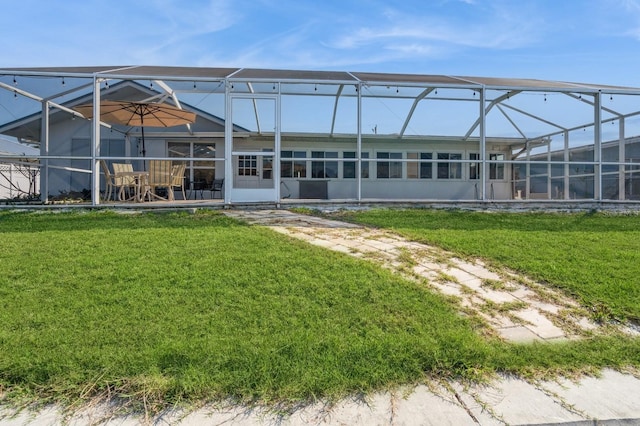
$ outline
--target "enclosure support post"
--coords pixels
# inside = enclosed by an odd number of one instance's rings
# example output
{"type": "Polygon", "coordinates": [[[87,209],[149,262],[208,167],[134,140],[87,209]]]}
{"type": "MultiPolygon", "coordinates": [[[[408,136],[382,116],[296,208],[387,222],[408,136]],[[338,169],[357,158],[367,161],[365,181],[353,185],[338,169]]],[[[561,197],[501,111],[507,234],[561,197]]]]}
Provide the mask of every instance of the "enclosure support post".
{"type": "Polygon", "coordinates": [[[480,141],[481,174],[482,184],[480,197],[482,201],[486,201],[486,190],[488,179],[487,180],[486,147],[486,122],[485,99],[486,95],[484,86],[479,91],[480,117],[479,129],[480,135],[480,141]]]}
{"type": "MultiPolygon", "coordinates": [[[[49,113],[50,105],[49,101],[43,101],[42,104],[41,133],[41,143],[43,148],[41,148],[41,154],[48,158],[49,155],[49,130],[50,120],[49,113]]],[[[41,200],[44,204],[48,202],[49,186],[49,161],[45,158],[42,162],[41,175],[41,200]]]]}
{"type": "Polygon", "coordinates": [[[625,122],[623,117],[620,117],[619,122],[619,147],[618,160],[621,164],[619,165],[618,184],[619,200],[626,200],[625,168],[624,164],[626,160],[625,132],[625,122]]]}
{"type": "Polygon", "coordinates": [[[525,195],[526,199],[530,199],[530,195],[531,177],[530,178],[531,170],[530,159],[531,153],[531,149],[528,142],[527,141],[526,152],[526,165],[525,170],[526,168],[525,176],[526,174],[525,183],[525,195]]]}
{"type": "Polygon", "coordinates": [[[602,200],[602,152],[601,148],[602,134],[602,130],[601,121],[602,117],[601,94],[600,92],[594,94],[594,170],[595,173],[594,178],[594,198],[597,200],[602,200]]]}
{"type": "Polygon", "coordinates": [[[100,204],[100,190],[99,163],[97,158],[100,154],[100,116],[100,79],[94,77],[93,88],[93,117],[91,129],[91,168],[92,205],[96,205],[100,204]]]}
{"type": "Polygon", "coordinates": [[[277,95],[275,99],[275,122],[276,130],[275,128],[274,154],[272,160],[273,174],[275,190],[276,194],[275,198],[279,204],[281,200],[281,187],[280,183],[281,171],[281,139],[282,119],[281,102],[282,98],[281,87],[281,83],[277,83],[277,89],[278,87],[277,95]]]}
{"type": "Polygon", "coordinates": [[[547,143],[547,199],[552,199],[554,198],[552,188],[552,175],[551,156],[552,158],[551,151],[551,141],[550,139],[547,143]]]}
{"type": "MultiPolygon", "coordinates": [[[[233,127],[231,109],[230,84],[228,80],[225,80],[225,115],[224,119],[225,135],[225,165],[224,169],[225,175],[225,184],[228,189],[232,184],[233,174],[232,164],[233,157],[232,153],[233,143],[233,127]]],[[[224,193],[224,202],[226,205],[230,204],[231,191],[227,190],[224,193]]]]}
{"type": "Polygon", "coordinates": [[[357,142],[356,155],[357,159],[356,166],[357,188],[357,200],[361,202],[362,194],[362,127],[362,101],[361,92],[362,86],[360,83],[356,86],[357,94],[357,142]]]}
{"type": "Polygon", "coordinates": [[[569,178],[570,169],[569,158],[570,160],[569,151],[569,132],[565,130],[563,133],[564,137],[564,195],[564,199],[566,200],[570,199],[570,176],[569,178]]]}

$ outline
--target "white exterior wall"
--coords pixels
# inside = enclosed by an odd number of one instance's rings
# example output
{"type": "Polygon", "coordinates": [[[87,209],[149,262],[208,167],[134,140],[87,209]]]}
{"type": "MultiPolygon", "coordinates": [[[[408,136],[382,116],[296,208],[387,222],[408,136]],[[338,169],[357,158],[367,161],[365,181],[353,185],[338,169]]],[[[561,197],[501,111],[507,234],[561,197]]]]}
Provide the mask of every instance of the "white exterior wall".
{"type": "MultiPolygon", "coordinates": [[[[402,153],[402,160],[389,159],[390,162],[402,161],[402,178],[377,178],[376,162],[369,161],[369,178],[362,178],[362,199],[396,200],[429,199],[471,200],[481,197],[482,180],[469,178],[470,153],[479,154],[478,142],[455,142],[411,141],[394,139],[382,140],[373,142],[367,141],[362,143],[362,152],[369,155],[369,160],[375,160],[378,152],[402,153]],[[432,153],[432,179],[408,178],[408,168],[407,153],[432,153]],[[437,163],[447,161],[437,159],[438,153],[460,154],[464,163],[460,163],[461,171],[461,179],[437,179],[437,163]]],[[[337,179],[328,179],[327,190],[329,199],[355,199],[357,195],[357,179],[343,179],[342,172],[343,152],[347,151],[352,152],[356,151],[355,141],[332,142],[327,140],[297,141],[288,138],[282,142],[282,150],[305,151],[307,156],[307,179],[310,179],[312,158],[311,151],[338,152],[339,175],[337,179]]],[[[504,165],[504,179],[487,181],[487,198],[502,199],[511,199],[510,166],[504,165]]],[[[302,179],[295,178],[281,178],[287,189],[282,188],[284,198],[289,191],[291,198],[300,198],[299,183],[302,179]]],[[[488,144],[489,153],[503,153],[507,159],[510,154],[509,148],[488,144]]],[[[332,157],[325,161],[336,161],[332,157]]]]}
{"type": "MultiPolygon", "coordinates": [[[[362,184],[361,199],[366,200],[474,200],[481,196],[482,180],[469,178],[470,154],[479,154],[479,141],[441,141],[379,137],[363,139],[362,152],[369,155],[369,177],[361,180],[362,184]],[[377,178],[376,158],[379,152],[401,153],[403,159],[389,159],[390,162],[402,161],[402,178],[377,178]],[[432,175],[430,179],[408,178],[408,153],[432,153],[432,175]],[[460,179],[438,179],[437,174],[437,162],[446,162],[437,158],[439,153],[460,154],[462,159],[460,179]]],[[[337,200],[357,200],[357,178],[343,178],[343,161],[354,162],[354,158],[343,158],[343,152],[357,152],[356,137],[303,136],[283,135],[281,150],[304,151],[306,155],[307,176],[299,178],[276,178],[280,184],[282,198],[300,198],[300,180],[318,181],[311,178],[312,162],[320,160],[312,158],[312,151],[338,152],[338,159],[328,158],[324,161],[338,161],[338,178],[327,178],[327,198],[337,200]]],[[[84,120],[74,119],[56,121],[50,131],[50,155],[69,156],[90,156],[90,123],[84,120]]],[[[192,135],[167,131],[164,137],[164,129],[150,129],[146,142],[146,157],[161,158],[168,156],[168,143],[172,141],[200,141],[215,140],[217,158],[222,161],[215,161],[216,179],[224,178],[225,145],[223,135],[214,138],[209,131],[205,138],[196,132],[192,135]]],[[[66,191],[77,191],[90,188],[91,174],[49,168],[49,194],[53,196],[66,191]]],[[[125,147],[124,135],[102,128],[101,133],[101,156],[129,156],[136,157],[139,149],[137,137],[131,137],[131,147],[125,147]]],[[[512,199],[510,165],[504,165],[504,179],[487,181],[487,199],[512,199]]],[[[237,137],[235,147],[239,150],[259,151],[265,148],[273,148],[273,143],[268,136],[237,137]]],[[[90,160],[50,160],[51,165],[90,170],[90,160]]],[[[511,153],[507,146],[488,142],[487,147],[488,153],[503,153],[507,159],[511,153]]],[[[256,188],[273,187],[273,180],[266,179],[261,181],[245,183],[256,188]]],[[[236,177],[237,165],[233,163],[232,168],[236,177]]],[[[134,167],[140,168],[142,164],[134,162],[134,167]]]]}
{"type": "MultiPolygon", "coordinates": [[[[87,159],[49,159],[48,179],[49,195],[53,196],[72,191],[88,190],[91,186],[91,149],[90,122],[81,119],[57,121],[50,129],[49,156],[80,157],[87,157],[87,159]],[[72,171],[68,168],[77,169],[72,171]],[[86,170],[82,172],[77,170],[86,170]]],[[[113,132],[104,127],[101,131],[101,156],[126,156],[125,136],[118,132],[113,132]]],[[[45,155],[45,150],[42,146],[40,154],[45,155]]],[[[135,145],[130,152],[136,153],[135,145]]],[[[101,187],[104,187],[104,182],[101,182],[101,187]]],[[[44,173],[45,167],[40,170],[44,173]]]]}

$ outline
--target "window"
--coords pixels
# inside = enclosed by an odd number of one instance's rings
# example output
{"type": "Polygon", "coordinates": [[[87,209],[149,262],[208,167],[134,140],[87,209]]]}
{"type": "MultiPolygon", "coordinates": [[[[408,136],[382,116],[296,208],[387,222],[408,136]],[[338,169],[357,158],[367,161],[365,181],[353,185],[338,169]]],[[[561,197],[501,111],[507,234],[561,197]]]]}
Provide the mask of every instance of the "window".
{"type": "MultiPolygon", "coordinates": [[[[343,179],[356,179],[356,161],[343,161],[343,179]]],[[[343,158],[347,158],[356,159],[356,152],[343,152],[343,158]]]]}
{"type": "Polygon", "coordinates": [[[470,153],[469,155],[469,159],[473,161],[469,164],[469,179],[471,180],[475,180],[480,179],[480,162],[479,164],[480,157],[479,153],[470,153]]]}
{"type": "MultiPolygon", "coordinates": [[[[500,180],[504,179],[504,163],[489,163],[489,178],[493,180],[500,180]]],[[[489,154],[489,161],[505,161],[505,155],[503,154],[489,154]]]]}
{"type": "Polygon", "coordinates": [[[253,155],[239,155],[238,158],[238,176],[258,176],[257,161],[257,156],[253,155]]]}
{"type": "MultiPolygon", "coordinates": [[[[422,162],[417,161],[413,162],[407,162],[407,178],[412,179],[432,179],[432,174],[433,166],[431,162],[422,162]]],[[[407,153],[407,158],[414,160],[432,160],[432,153],[407,153]]]]}
{"type": "MultiPolygon", "coordinates": [[[[398,161],[377,161],[377,178],[381,179],[398,178],[402,178],[402,162],[398,161]]],[[[402,159],[402,153],[377,152],[377,159],[402,159]]]]}
{"type": "Polygon", "coordinates": [[[420,176],[418,172],[420,163],[417,161],[419,157],[419,153],[411,152],[407,153],[407,160],[416,160],[414,161],[407,161],[407,179],[416,179],[420,176]]]}
{"type": "Polygon", "coordinates": [[[306,178],[306,151],[281,151],[281,177],[286,178],[306,178]]]}
{"type": "MultiPolygon", "coordinates": [[[[457,162],[437,162],[437,175],[438,179],[461,179],[461,163],[457,162]]],[[[462,160],[462,154],[448,153],[437,153],[437,160],[462,160]]]]}
{"type": "MultiPolygon", "coordinates": [[[[343,178],[348,179],[356,179],[356,167],[357,161],[343,161],[343,178]]],[[[361,152],[361,178],[369,178],[369,162],[364,160],[369,158],[369,152],[361,152]]],[[[357,152],[343,152],[343,158],[350,158],[357,159],[357,152]]]]}
{"type": "Polygon", "coordinates": [[[362,160],[361,165],[361,178],[368,178],[370,177],[369,166],[370,162],[368,161],[364,161],[364,159],[368,159],[369,157],[369,153],[367,152],[361,152],[361,156],[362,160]]]}
{"type": "MultiPolygon", "coordinates": [[[[273,179],[273,155],[266,155],[262,157],[262,179],[273,179]]],[[[263,152],[273,153],[273,149],[263,149],[263,152]]]]}
{"type": "MultiPolygon", "coordinates": [[[[172,158],[216,158],[215,143],[197,142],[168,142],[168,156],[172,158]]],[[[185,174],[187,182],[204,182],[211,183],[215,176],[215,161],[205,161],[191,160],[186,162],[186,170],[185,174]]],[[[180,162],[175,161],[176,164],[180,162]]]]}
{"type": "Polygon", "coordinates": [[[312,178],[338,178],[338,161],[321,161],[316,159],[334,158],[338,158],[338,153],[336,152],[312,151],[311,156],[313,160],[311,166],[312,178]]]}

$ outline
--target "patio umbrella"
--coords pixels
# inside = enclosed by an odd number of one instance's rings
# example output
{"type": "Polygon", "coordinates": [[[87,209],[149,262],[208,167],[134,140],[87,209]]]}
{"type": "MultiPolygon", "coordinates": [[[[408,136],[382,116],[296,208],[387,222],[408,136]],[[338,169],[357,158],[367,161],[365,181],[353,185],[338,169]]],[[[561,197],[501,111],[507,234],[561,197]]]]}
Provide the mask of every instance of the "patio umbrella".
{"type": "MultiPolygon", "coordinates": [[[[172,105],[163,103],[124,101],[106,100],[100,102],[101,121],[111,124],[119,124],[127,126],[140,126],[142,134],[142,156],[146,154],[144,134],[144,127],[171,127],[195,122],[195,114],[191,112],[180,109],[172,105]]],[[[93,118],[93,104],[84,104],[73,108],[85,117],[89,119],[93,118]]]]}

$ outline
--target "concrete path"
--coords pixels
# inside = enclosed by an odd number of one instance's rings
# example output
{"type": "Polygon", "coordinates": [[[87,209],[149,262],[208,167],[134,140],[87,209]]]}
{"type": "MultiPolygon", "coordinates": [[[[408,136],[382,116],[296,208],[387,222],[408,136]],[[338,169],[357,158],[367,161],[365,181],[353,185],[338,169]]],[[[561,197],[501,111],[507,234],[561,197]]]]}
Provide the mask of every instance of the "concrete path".
{"type": "Polygon", "coordinates": [[[452,426],[503,425],[558,425],[577,426],[614,425],[640,425],[640,380],[631,375],[605,370],[600,378],[584,378],[577,382],[563,381],[532,384],[514,378],[504,377],[491,385],[466,387],[459,383],[445,382],[400,389],[392,393],[386,392],[346,399],[333,405],[321,402],[300,408],[292,413],[280,413],[264,409],[235,406],[205,407],[192,412],[169,411],[155,418],[148,418],[132,416],[120,417],[110,414],[109,407],[94,406],[65,419],[61,412],[51,407],[35,413],[23,412],[18,414],[0,410],[0,426],[55,426],[65,424],[72,426],[95,424],[124,426],[145,424],[190,426],[213,425],[271,425],[294,426],[325,425],[387,425],[391,426],[414,425],[452,426]]]}
{"type": "MultiPolygon", "coordinates": [[[[233,405],[208,406],[191,412],[169,411],[155,418],[113,415],[113,407],[94,405],[67,417],[53,406],[34,413],[0,410],[0,426],[38,426],[103,424],[128,426],[141,424],[190,426],[194,425],[281,425],[285,426],[322,425],[552,425],[590,426],[595,425],[640,425],[640,374],[636,372],[620,372],[605,370],[600,377],[584,377],[575,381],[564,380],[532,383],[512,377],[502,377],[485,386],[442,381],[363,396],[359,395],[331,404],[322,401],[288,412],[233,405]]],[[[586,315],[577,304],[558,293],[508,271],[494,270],[479,262],[459,259],[437,248],[407,241],[392,233],[298,214],[282,210],[229,210],[225,214],[337,251],[370,260],[443,293],[456,298],[462,311],[482,317],[486,322],[486,333],[494,333],[509,341],[547,341],[576,338],[601,331],[597,325],[589,322],[586,315]]],[[[637,335],[633,329],[626,332],[637,335]]]]}

